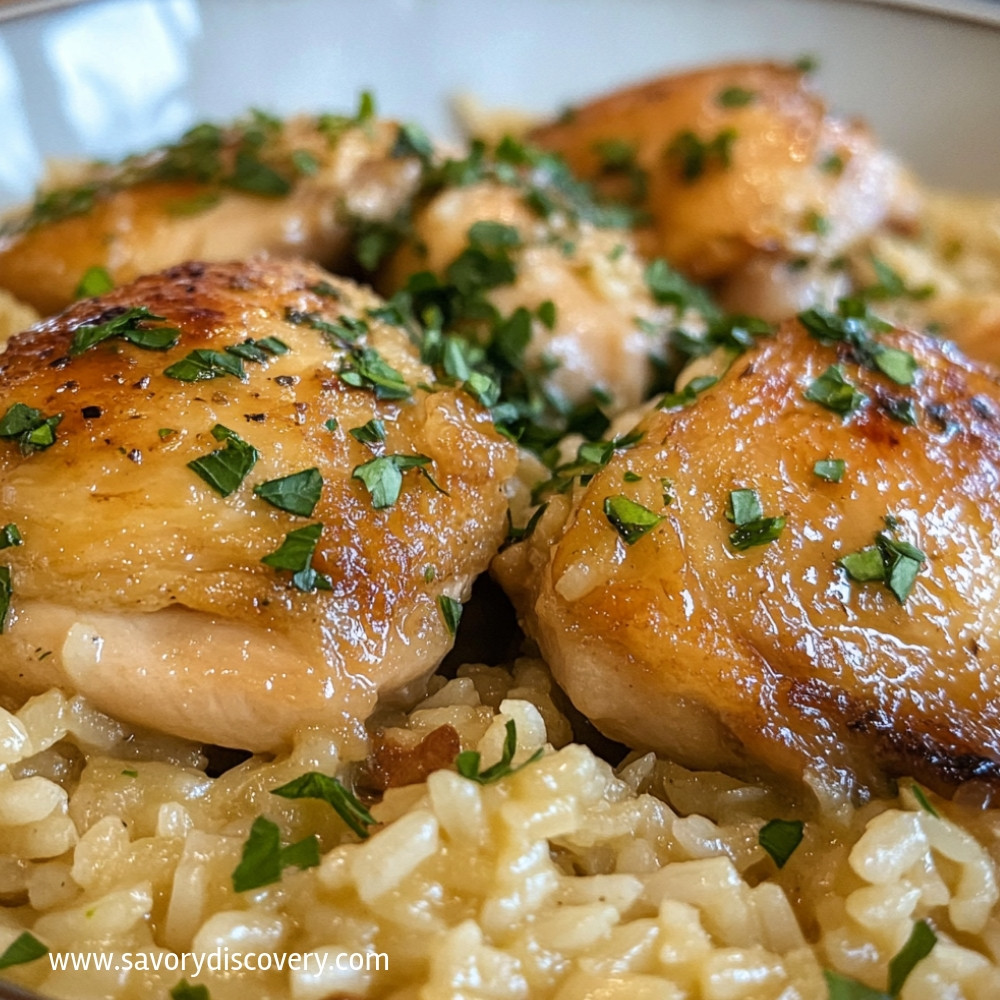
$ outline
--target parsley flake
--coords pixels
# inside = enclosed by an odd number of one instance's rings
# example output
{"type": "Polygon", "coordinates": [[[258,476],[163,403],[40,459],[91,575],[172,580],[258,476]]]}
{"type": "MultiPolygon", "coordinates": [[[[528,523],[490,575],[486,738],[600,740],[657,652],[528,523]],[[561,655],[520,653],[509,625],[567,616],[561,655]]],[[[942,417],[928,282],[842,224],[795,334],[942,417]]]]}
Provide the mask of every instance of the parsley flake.
{"type": "Polygon", "coordinates": [[[12,597],[12,583],[10,569],[6,566],[0,566],[0,635],[4,632],[12,597]]]}
{"type": "Polygon", "coordinates": [[[314,771],[305,773],[293,780],[277,788],[271,790],[271,794],[277,795],[287,799],[317,799],[325,802],[333,808],[353,832],[363,839],[370,835],[367,827],[378,824],[370,812],[337,778],[314,771]]]}
{"type": "Polygon", "coordinates": [[[20,531],[14,523],[7,523],[0,531],[0,549],[4,549],[9,547],[20,546],[23,541],[20,531]]]}
{"type": "Polygon", "coordinates": [[[318,469],[314,467],[287,476],[263,482],[253,487],[254,494],[280,510],[303,517],[310,517],[320,497],[323,484],[323,479],[318,469]]]}
{"type": "Polygon", "coordinates": [[[147,307],[142,306],[123,310],[102,323],[82,325],[75,330],[69,349],[70,355],[75,356],[112,337],[119,337],[143,349],[156,350],[165,350],[177,345],[179,338],[179,329],[168,327],[147,327],[139,324],[162,321],[164,317],[153,314],[147,307]]]}
{"type": "Polygon", "coordinates": [[[348,360],[339,372],[341,380],[353,388],[373,390],[377,399],[409,399],[411,395],[410,389],[401,373],[387,363],[375,349],[367,347],[351,351],[348,360]]]}
{"type": "Polygon", "coordinates": [[[64,417],[62,413],[47,417],[39,410],[18,402],[11,405],[0,419],[0,438],[17,440],[22,454],[26,456],[49,447],[56,441],[55,429],[64,417]]]}
{"type": "Polygon", "coordinates": [[[97,297],[114,289],[114,283],[108,271],[105,267],[97,265],[88,268],[84,273],[74,291],[74,298],[79,299],[97,297]]]}
{"type": "Polygon", "coordinates": [[[188,983],[186,978],[181,980],[172,988],[169,993],[170,1000],[211,1000],[210,994],[208,988],[202,984],[193,985],[188,983]]]}
{"type": "Polygon", "coordinates": [[[920,807],[932,816],[936,818],[940,818],[940,814],[930,802],[925,792],[917,783],[910,784],[910,790],[920,807]]]}
{"type": "Polygon", "coordinates": [[[738,134],[734,128],[725,128],[710,139],[703,139],[691,130],[685,130],[679,133],[666,148],[666,157],[675,163],[684,182],[692,183],[703,176],[711,168],[727,169],[731,164],[732,147],[738,134]]]}
{"type": "Polygon", "coordinates": [[[530,758],[516,767],[510,766],[517,749],[516,723],[512,720],[507,720],[505,727],[506,736],[500,760],[484,770],[480,770],[481,754],[477,751],[472,750],[460,752],[455,761],[456,769],[460,775],[481,785],[492,784],[521,770],[541,757],[544,749],[539,747],[530,758]]]}
{"type": "Polygon", "coordinates": [[[285,847],[281,845],[279,827],[273,822],[260,815],[254,820],[248,838],[243,846],[241,861],[233,871],[231,878],[234,891],[241,892],[259,888],[280,881],[284,868],[292,866],[302,869],[317,866],[320,860],[318,839],[313,835],[285,847]]]}
{"type": "Polygon", "coordinates": [[[827,985],[827,1000],[892,1000],[888,994],[870,987],[854,979],[829,970],[823,970],[824,977],[827,985]]]}
{"type": "Polygon", "coordinates": [[[717,104],[722,107],[733,108],[745,107],[754,102],[757,96],[756,92],[736,85],[725,88],[719,92],[716,98],[717,104]]]}
{"type": "Polygon", "coordinates": [[[288,532],[278,549],[262,558],[261,562],[275,569],[293,572],[292,585],[297,589],[307,593],[316,590],[332,590],[332,584],[328,577],[318,572],[311,563],[323,529],[322,522],[314,524],[288,532]]]}
{"type": "Polygon", "coordinates": [[[898,996],[907,978],[915,966],[930,953],[937,942],[937,936],[925,920],[921,920],[914,923],[910,936],[899,952],[889,961],[888,992],[893,996],[898,996]]]}
{"type": "Polygon", "coordinates": [[[259,451],[232,431],[217,423],[210,431],[215,439],[224,442],[224,446],[186,464],[190,468],[223,497],[227,497],[237,489],[260,457],[259,451]]]}
{"type": "Polygon", "coordinates": [[[442,594],[437,597],[437,604],[441,617],[450,636],[455,637],[457,629],[462,616],[463,607],[462,603],[447,595],[442,594]]]}
{"type": "Polygon", "coordinates": [[[246,374],[240,358],[223,352],[207,349],[197,349],[192,351],[184,358],[167,367],[162,374],[180,381],[190,382],[215,379],[221,377],[230,376],[245,382],[246,374]]]}
{"type": "Polygon", "coordinates": [[[839,367],[833,365],[811,383],[804,392],[804,397],[808,400],[817,403],[842,416],[846,416],[855,411],[866,402],[867,397],[845,379],[839,367]]]}
{"type": "Polygon", "coordinates": [[[664,518],[622,495],[608,497],[604,500],[603,509],[606,517],[627,545],[632,545],[648,532],[657,526],[664,518]]]}
{"type": "Polygon", "coordinates": [[[771,856],[778,868],[783,868],[803,839],[804,825],[803,821],[789,821],[778,819],[774,819],[765,824],[760,830],[758,836],[758,841],[761,847],[771,856]]]}
{"type": "Polygon", "coordinates": [[[374,509],[383,509],[392,505],[398,500],[402,485],[402,472],[415,467],[426,478],[437,491],[445,492],[434,480],[425,468],[432,461],[429,457],[419,454],[410,455],[396,454],[378,457],[355,467],[352,473],[352,477],[360,480],[368,490],[374,509]]]}
{"type": "Polygon", "coordinates": [[[824,481],[835,483],[841,483],[846,470],[846,462],[842,459],[825,459],[816,461],[813,466],[813,474],[824,481]]]}
{"type": "Polygon", "coordinates": [[[377,418],[373,418],[365,424],[348,430],[351,436],[361,443],[370,445],[380,443],[386,441],[386,429],[383,421],[377,418]]]}
{"type": "Polygon", "coordinates": [[[49,948],[30,933],[25,931],[16,938],[0,955],[0,970],[23,964],[29,963],[38,959],[49,953],[49,948]]]}
{"type": "Polygon", "coordinates": [[[927,559],[925,554],[910,543],[894,538],[885,532],[877,532],[875,544],[858,552],[849,554],[837,560],[837,564],[843,568],[851,579],[860,582],[883,581],[903,605],[910,594],[920,569],[927,559]]]}

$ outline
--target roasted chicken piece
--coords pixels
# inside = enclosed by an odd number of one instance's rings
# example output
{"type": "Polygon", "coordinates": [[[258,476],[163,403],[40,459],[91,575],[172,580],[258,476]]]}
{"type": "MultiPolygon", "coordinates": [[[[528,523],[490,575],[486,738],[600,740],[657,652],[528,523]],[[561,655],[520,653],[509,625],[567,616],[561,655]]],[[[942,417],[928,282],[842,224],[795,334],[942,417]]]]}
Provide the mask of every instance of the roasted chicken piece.
{"type": "MultiPolygon", "coordinates": [[[[449,187],[435,194],[416,211],[409,238],[384,271],[380,286],[389,293],[402,289],[412,275],[429,270],[445,283],[452,281],[466,304],[481,295],[504,321],[522,309],[530,326],[519,355],[512,359],[520,372],[534,372],[545,395],[566,407],[587,403],[599,395],[611,413],[631,408],[646,398],[656,371],[655,359],[665,353],[665,329],[678,319],[674,310],[656,303],[644,280],[644,264],[636,253],[630,234],[619,229],[597,227],[586,222],[548,219],[529,209],[521,187],[486,180],[477,184],[449,187]],[[473,275],[481,287],[473,287],[467,275],[474,260],[493,259],[492,271],[473,275]]],[[[472,333],[475,338],[488,342],[490,333],[472,333]]]]}
{"type": "Polygon", "coordinates": [[[996,373],[965,359],[947,344],[900,331],[877,340],[863,318],[806,313],[813,337],[794,319],[735,361],[717,384],[650,412],[593,477],[573,494],[554,495],[529,538],[501,553],[493,568],[577,708],[608,734],[633,746],[661,751],[689,766],[741,772],[762,763],[785,775],[876,785],[883,774],[914,774],[944,792],[970,778],[1000,779],[1000,387],[996,373]]]}
{"type": "Polygon", "coordinates": [[[826,264],[885,223],[909,223],[917,207],[916,191],[895,159],[877,146],[863,125],[831,116],[800,68],[766,63],[723,64],[632,86],[572,109],[559,120],[532,131],[531,140],[564,156],[578,176],[594,181],[610,196],[629,201],[649,215],[651,224],[640,234],[642,250],[660,256],[693,279],[716,282],[722,302],[730,309],[778,319],[823,297],[833,299],[841,292],[842,276],[826,264]]]}
{"type": "Polygon", "coordinates": [[[81,693],[113,716],[184,737],[255,750],[278,748],[301,726],[367,716],[380,695],[416,690],[451,646],[461,602],[506,535],[505,483],[516,467],[515,448],[495,431],[489,413],[461,389],[438,385],[404,330],[379,317],[376,295],[309,264],[258,259],[246,264],[185,264],[82,303],[14,338],[0,359],[0,490],[5,551],[0,556],[4,627],[0,640],[0,690],[8,701],[58,685],[81,693]]]}
{"type": "Polygon", "coordinates": [[[70,183],[42,190],[31,207],[0,225],[0,286],[47,315],[71,303],[88,269],[102,266],[116,285],[190,259],[222,261],[245,257],[259,251],[308,258],[334,268],[346,259],[356,221],[383,222],[393,217],[415,190],[421,171],[418,157],[393,153],[399,126],[387,121],[354,121],[328,116],[296,118],[283,122],[258,114],[227,129],[199,124],[177,143],[111,167],[91,167],[70,183]]]}

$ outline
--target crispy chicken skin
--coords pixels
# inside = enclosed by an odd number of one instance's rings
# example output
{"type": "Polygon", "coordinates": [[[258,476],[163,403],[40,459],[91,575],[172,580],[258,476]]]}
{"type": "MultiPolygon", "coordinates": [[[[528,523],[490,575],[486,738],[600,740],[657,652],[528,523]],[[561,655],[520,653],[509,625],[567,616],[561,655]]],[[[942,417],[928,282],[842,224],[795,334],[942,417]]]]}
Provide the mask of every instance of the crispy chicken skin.
{"type": "Polygon", "coordinates": [[[572,700],[605,732],[635,746],[663,751],[690,766],[748,772],[761,763],[779,773],[876,784],[883,773],[913,774],[944,792],[967,778],[1000,778],[1000,498],[1000,387],[996,373],[963,358],[946,344],[898,331],[885,341],[912,354],[919,364],[913,386],[904,386],[859,363],[853,347],[821,343],[792,321],[736,361],[722,379],[688,407],[652,411],[639,425],[642,441],[614,456],[575,496],[555,496],[531,536],[498,556],[493,568],[572,700]],[[925,558],[902,601],[884,580],[853,581],[837,560],[874,546],[880,530],[885,538],[915,546],[925,558]],[[763,515],[786,518],[777,539],[742,551],[732,547],[726,513],[731,491],[757,490],[763,515]],[[811,384],[836,363],[868,401],[844,417],[803,396],[811,384]],[[605,513],[606,497],[626,496],[662,520],[628,544],[605,513]],[[826,481],[814,472],[815,462],[837,457],[846,463],[841,483],[826,481]],[[896,418],[901,402],[915,404],[915,426],[896,418]]]}
{"type": "Polygon", "coordinates": [[[668,76],[618,91],[580,106],[559,120],[532,131],[531,140],[564,156],[578,176],[597,182],[611,195],[628,199],[650,215],[650,226],[640,233],[641,248],[650,255],[661,255],[693,279],[718,281],[729,308],[780,318],[824,292],[824,283],[837,283],[837,274],[804,273],[786,265],[809,257],[829,261],[888,220],[908,220],[915,207],[914,188],[896,161],[876,145],[863,125],[831,116],[799,68],[768,63],[735,63],[668,76]],[[782,263],[761,299],[755,292],[760,279],[745,279],[743,269],[770,269],[761,259],[782,263]],[[773,286],[780,278],[781,296],[773,286]]]}
{"type": "Polygon", "coordinates": [[[489,414],[458,388],[431,388],[434,378],[403,330],[369,314],[381,302],[374,294],[307,263],[259,259],[243,264],[185,264],[87,301],[13,339],[0,359],[1,413],[18,403],[61,417],[52,446],[31,452],[17,436],[0,441],[0,486],[4,522],[16,524],[24,542],[0,553],[10,576],[10,606],[0,640],[0,691],[12,699],[56,685],[82,693],[109,714],[180,736],[257,751],[284,745],[296,727],[368,716],[378,696],[421,683],[451,646],[452,635],[437,598],[463,599],[506,535],[505,484],[516,466],[515,447],[495,433],[489,414]],[[193,350],[212,350],[276,336],[289,350],[243,364],[245,375],[182,382],[163,373],[193,350]],[[147,350],[117,335],[75,354],[71,345],[82,326],[101,324],[138,305],[165,319],[138,326],[178,328],[179,344],[167,350],[147,350]],[[256,464],[226,497],[187,464],[230,446],[220,424],[260,452],[256,464]],[[253,487],[313,468],[323,477],[319,499],[311,513],[289,513],[255,495],[253,487]],[[403,468],[398,500],[380,508],[354,470],[377,456],[425,456],[424,468],[403,468]],[[322,577],[310,581],[308,552],[298,563],[306,579],[262,562],[293,530],[323,525],[310,566],[322,577]],[[345,365],[361,372],[382,364],[396,370],[396,392],[351,386],[340,377],[345,365]],[[384,423],[384,442],[363,443],[350,433],[376,417],[384,423]]]}
{"type": "Polygon", "coordinates": [[[223,131],[217,152],[191,141],[186,153],[163,151],[87,176],[64,192],[62,201],[69,201],[93,179],[95,194],[82,196],[81,211],[42,213],[38,223],[29,222],[32,214],[11,218],[0,232],[0,285],[47,316],[71,303],[83,275],[90,267],[103,266],[117,285],[189,259],[227,261],[260,252],[309,258],[329,267],[337,267],[347,257],[354,219],[389,220],[412,193],[420,176],[419,162],[413,157],[393,157],[390,152],[399,128],[386,120],[333,133],[320,127],[321,119],[303,117],[259,128],[265,137],[237,176],[235,162],[251,126],[223,131]]]}

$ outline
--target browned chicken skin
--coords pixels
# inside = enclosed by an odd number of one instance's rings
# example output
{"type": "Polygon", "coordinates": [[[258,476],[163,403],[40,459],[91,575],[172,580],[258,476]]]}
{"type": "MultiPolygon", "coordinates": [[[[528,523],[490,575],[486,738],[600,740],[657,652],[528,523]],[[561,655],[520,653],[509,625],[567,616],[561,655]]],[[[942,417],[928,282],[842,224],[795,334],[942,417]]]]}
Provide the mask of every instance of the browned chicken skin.
{"type": "Polygon", "coordinates": [[[799,68],[768,63],[733,63],[667,76],[615,92],[580,106],[560,120],[534,130],[531,140],[564,156],[575,173],[604,187],[610,195],[631,200],[650,216],[650,225],[639,233],[641,248],[650,255],[660,255],[693,279],[717,281],[727,307],[777,319],[813,303],[839,281],[836,271],[788,265],[814,260],[828,263],[888,220],[908,220],[915,206],[914,188],[896,161],[877,146],[863,125],[832,117],[799,68]]]}
{"type": "Polygon", "coordinates": [[[0,286],[47,315],[70,304],[87,269],[100,265],[117,285],[188,259],[225,261],[263,252],[308,258],[333,268],[347,257],[355,217],[379,222],[390,219],[415,189],[421,169],[416,158],[390,155],[399,128],[388,120],[336,129],[322,127],[324,119],[302,118],[218,130],[218,150],[209,139],[190,140],[113,168],[99,168],[67,189],[55,189],[56,205],[77,203],[77,209],[38,210],[10,219],[0,234],[0,286]]]}
{"type": "Polygon", "coordinates": [[[654,411],[640,423],[641,442],[618,452],[574,497],[556,496],[530,538],[500,554],[493,567],[573,701],[604,731],[633,745],[663,751],[692,766],[746,771],[757,761],[785,774],[876,782],[880,772],[916,774],[943,791],[970,777],[1000,778],[1000,575],[996,570],[1000,541],[1000,386],[996,375],[930,339],[899,332],[885,342],[912,354],[919,366],[909,387],[858,363],[859,353],[846,343],[822,344],[793,321],[736,361],[722,380],[687,407],[654,411]],[[775,540],[741,550],[734,547],[726,514],[732,491],[756,490],[762,516],[786,519],[775,540]],[[803,396],[810,386],[834,363],[867,400],[845,417],[803,396]],[[838,560],[864,551],[882,572],[907,552],[912,583],[852,580],[838,560]],[[606,499],[621,496],[646,508],[653,525],[628,543],[606,512],[606,499]],[[832,459],[845,461],[842,482],[820,478],[814,463],[832,459]]]}
{"type": "Polygon", "coordinates": [[[186,264],[83,303],[13,339],[0,360],[0,430],[9,431],[12,405],[40,410],[34,422],[61,414],[52,444],[33,448],[21,431],[0,442],[0,484],[4,522],[15,524],[24,541],[0,553],[10,577],[10,605],[0,643],[0,684],[11,698],[59,685],[82,693],[111,715],[186,737],[253,749],[280,747],[299,726],[367,716],[380,693],[397,691],[428,676],[452,644],[451,601],[462,601],[506,534],[504,485],[517,464],[513,446],[495,432],[489,414],[459,388],[437,387],[405,331],[370,314],[382,303],[372,293],[305,263],[256,260],[246,264],[186,264]],[[270,337],[287,346],[241,362],[245,374],[182,382],[164,372],[194,351],[215,351],[236,362],[224,348],[270,337]],[[136,320],[134,329],[176,327],[180,343],[166,350],[147,349],[118,334],[79,351],[80,327],[101,325],[141,305],[163,320],[136,320]],[[267,502],[254,488],[311,469],[322,479],[314,510],[294,510],[267,502]],[[260,456],[226,496],[187,464],[216,451],[237,460],[250,445],[260,456]],[[355,471],[378,457],[417,456],[381,501],[355,471]],[[286,569],[263,563],[294,531],[322,524],[311,562],[308,547],[286,569]],[[375,418],[384,423],[383,440],[357,432],[375,418]]]}

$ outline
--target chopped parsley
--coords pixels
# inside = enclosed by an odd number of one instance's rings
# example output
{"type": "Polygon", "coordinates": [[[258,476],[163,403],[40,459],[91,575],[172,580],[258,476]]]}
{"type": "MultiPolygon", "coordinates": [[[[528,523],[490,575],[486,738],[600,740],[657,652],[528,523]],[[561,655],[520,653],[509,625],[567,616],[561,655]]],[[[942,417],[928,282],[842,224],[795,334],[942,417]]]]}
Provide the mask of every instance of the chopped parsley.
{"type": "Polygon", "coordinates": [[[480,770],[481,756],[477,750],[462,751],[455,760],[456,769],[460,775],[481,785],[492,784],[521,770],[541,757],[544,749],[539,747],[530,758],[516,767],[510,766],[517,748],[516,722],[508,720],[505,726],[505,739],[501,759],[497,762],[484,770],[480,770]]]}
{"type": "Polygon", "coordinates": [[[692,183],[700,178],[711,168],[726,169],[731,165],[732,147],[738,134],[734,128],[725,128],[710,139],[702,139],[692,130],[684,130],[677,135],[666,148],[665,156],[675,164],[684,182],[692,183]]]}
{"type": "Polygon", "coordinates": [[[181,980],[170,990],[169,994],[170,1000],[211,1000],[210,994],[208,988],[202,984],[195,985],[189,984],[185,978],[181,980]]]}
{"type": "Polygon", "coordinates": [[[926,794],[919,784],[914,782],[910,786],[910,790],[916,800],[921,808],[935,818],[940,818],[940,814],[930,802],[926,794]]]}
{"type": "Polygon", "coordinates": [[[778,819],[774,819],[765,824],[758,833],[758,843],[771,857],[779,869],[783,868],[803,839],[804,825],[803,821],[789,821],[778,819]]]}
{"type": "Polygon", "coordinates": [[[96,297],[111,291],[114,287],[114,282],[106,268],[96,264],[85,271],[74,291],[74,297],[78,299],[96,297]]]}
{"type": "Polygon", "coordinates": [[[786,521],[785,517],[765,517],[759,496],[755,490],[741,489],[730,492],[727,506],[726,517],[735,525],[735,529],[729,536],[730,547],[740,551],[770,543],[778,538],[785,527],[786,521]]]}
{"type": "Polygon", "coordinates": [[[271,790],[272,794],[288,799],[317,799],[325,802],[331,806],[355,834],[364,839],[370,835],[367,828],[378,823],[366,807],[335,777],[328,776],[319,772],[308,772],[277,788],[271,790]]]}
{"type": "Polygon", "coordinates": [[[281,846],[279,827],[273,822],[260,815],[254,821],[248,838],[243,846],[241,861],[233,871],[231,878],[234,892],[242,892],[259,888],[280,881],[284,869],[292,866],[302,869],[318,866],[320,860],[318,840],[314,834],[288,846],[281,846]]]}
{"type": "Polygon", "coordinates": [[[314,467],[287,476],[263,482],[253,487],[253,493],[278,509],[303,517],[310,517],[319,499],[323,485],[323,479],[318,469],[314,467]]]}
{"type": "Polygon", "coordinates": [[[644,273],[644,281],[651,295],[658,304],[674,306],[680,314],[690,309],[698,311],[708,319],[716,319],[720,317],[719,310],[703,288],[693,283],[673,268],[663,258],[654,258],[646,267],[644,273]]]}
{"type": "Polygon", "coordinates": [[[17,441],[24,456],[50,447],[56,440],[55,429],[64,417],[62,413],[46,417],[40,410],[19,402],[11,405],[0,419],[0,437],[17,441]]]}
{"type": "Polygon", "coordinates": [[[654,528],[663,520],[663,516],[657,515],[645,507],[622,495],[605,497],[603,508],[605,516],[626,544],[631,545],[638,541],[641,537],[654,528]]]}
{"type": "Polygon", "coordinates": [[[859,408],[867,401],[867,396],[846,380],[839,366],[831,365],[805,389],[804,396],[807,400],[817,403],[832,411],[845,417],[859,408]]]}
{"type": "Polygon", "coordinates": [[[851,978],[828,970],[824,970],[828,991],[828,1000],[893,1000],[899,996],[908,977],[918,963],[930,954],[937,942],[937,935],[925,919],[914,923],[909,938],[900,950],[889,962],[887,991],[883,992],[871,988],[851,978]]]}
{"type": "Polygon", "coordinates": [[[312,565],[313,557],[323,529],[322,523],[315,523],[305,527],[288,532],[278,549],[262,558],[261,562],[275,569],[292,572],[292,585],[298,590],[309,593],[318,590],[332,590],[332,583],[327,576],[318,572],[312,565]]]}
{"type": "Polygon", "coordinates": [[[233,354],[207,349],[197,349],[192,351],[184,358],[166,368],[163,374],[176,380],[190,382],[215,379],[221,377],[230,376],[245,382],[246,376],[241,359],[233,354]]]}
{"type": "Polygon", "coordinates": [[[802,225],[805,230],[820,236],[826,236],[831,232],[832,226],[829,219],[813,209],[809,209],[804,215],[802,225]]]}
{"type": "Polygon", "coordinates": [[[238,344],[225,346],[224,351],[246,361],[260,363],[270,360],[274,356],[279,356],[288,353],[291,348],[277,337],[267,337],[259,340],[249,338],[238,344]]]}
{"type": "Polygon", "coordinates": [[[12,596],[12,585],[10,569],[6,566],[0,566],[0,635],[4,632],[7,617],[10,607],[12,596]]]}
{"type": "Polygon", "coordinates": [[[815,462],[813,466],[813,472],[815,476],[825,481],[835,483],[841,483],[846,470],[846,462],[842,459],[823,459],[815,462]]]}
{"type": "Polygon", "coordinates": [[[827,1000],[893,1000],[887,993],[871,988],[857,980],[832,971],[823,969],[823,973],[827,988],[827,1000]]]}
{"type": "Polygon", "coordinates": [[[719,92],[716,97],[716,102],[719,106],[729,108],[739,108],[748,106],[755,101],[757,96],[756,92],[737,85],[732,85],[719,92]]]}
{"type": "Polygon", "coordinates": [[[368,332],[367,324],[363,321],[344,315],[340,316],[337,323],[332,323],[322,318],[318,313],[295,310],[289,307],[285,309],[284,320],[292,325],[304,325],[323,333],[331,347],[351,348],[361,336],[368,332]]]}
{"type": "Polygon", "coordinates": [[[348,430],[351,436],[361,443],[371,445],[380,443],[386,441],[386,429],[383,421],[377,418],[373,418],[363,425],[348,430]]]}
{"type": "Polygon", "coordinates": [[[374,509],[381,509],[391,506],[398,500],[402,485],[402,472],[415,467],[439,492],[444,492],[425,468],[432,461],[429,457],[419,454],[408,455],[396,454],[377,457],[354,468],[352,477],[360,480],[368,490],[374,509]]]}
{"type": "Polygon", "coordinates": [[[911,592],[918,572],[928,557],[912,544],[893,537],[885,532],[877,532],[874,545],[838,559],[836,564],[843,568],[851,579],[857,582],[883,581],[903,605],[911,592]]]}
{"type": "Polygon", "coordinates": [[[455,637],[461,619],[463,608],[462,603],[447,595],[442,594],[437,597],[437,604],[441,617],[450,636],[455,637]]]}
{"type": "Polygon", "coordinates": [[[30,933],[25,931],[16,938],[0,955],[0,970],[34,961],[49,953],[49,948],[30,933]]]}
{"type": "Polygon", "coordinates": [[[914,288],[907,285],[901,276],[885,262],[871,254],[870,261],[876,276],[875,284],[866,287],[859,293],[862,298],[869,300],[877,300],[897,298],[908,298],[918,300],[926,299],[935,293],[934,285],[922,285],[914,288]]]}
{"type": "Polygon", "coordinates": [[[353,388],[372,390],[378,399],[410,399],[411,391],[401,373],[387,363],[375,349],[367,347],[350,351],[349,358],[339,372],[342,381],[353,388]]]}
{"type": "Polygon", "coordinates": [[[700,394],[718,383],[718,377],[705,375],[690,380],[681,391],[665,393],[658,404],[657,408],[665,410],[686,407],[695,402],[700,394]]]}
{"type": "Polygon", "coordinates": [[[119,337],[143,349],[166,350],[176,345],[179,339],[179,329],[168,327],[149,327],[139,324],[162,321],[164,317],[153,314],[147,307],[142,306],[118,311],[103,323],[82,325],[75,330],[69,349],[71,355],[78,355],[99,343],[113,337],[119,337]]]}
{"type": "Polygon", "coordinates": [[[820,170],[833,176],[841,176],[845,167],[845,162],[842,156],[836,153],[830,153],[820,161],[819,166],[820,170]]]}
{"type": "Polygon", "coordinates": [[[212,429],[211,434],[216,440],[224,442],[224,447],[213,451],[206,455],[187,463],[192,470],[223,497],[227,497],[237,489],[260,457],[258,450],[241,438],[234,432],[220,424],[216,424],[212,429]]]}
{"type": "Polygon", "coordinates": [[[0,549],[4,549],[10,547],[20,546],[23,541],[20,531],[14,523],[9,523],[0,530],[0,549]]]}

